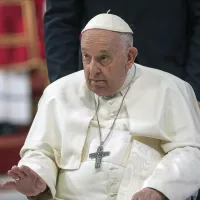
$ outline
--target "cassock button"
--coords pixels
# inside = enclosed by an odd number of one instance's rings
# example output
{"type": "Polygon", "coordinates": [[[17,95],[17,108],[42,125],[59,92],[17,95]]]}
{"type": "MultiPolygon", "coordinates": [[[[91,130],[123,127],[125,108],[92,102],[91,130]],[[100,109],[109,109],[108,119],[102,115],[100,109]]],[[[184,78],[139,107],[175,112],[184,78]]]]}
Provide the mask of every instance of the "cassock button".
{"type": "Polygon", "coordinates": [[[116,197],[118,195],[116,193],[112,193],[111,192],[110,197],[116,197]]]}
{"type": "Polygon", "coordinates": [[[117,170],[119,168],[117,167],[113,167],[115,166],[111,167],[110,166],[110,170],[117,170]]]}
{"type": "Polygon", "coordinates": [[[115,117],[116,115],[116,113],[111,113],[110,115],[111,117],[115,117]]]}
{"type": "Polygon", "coordinates": [[[113,105],[114,102],[111,100],[108,102],[110,105],[113,105]]]}

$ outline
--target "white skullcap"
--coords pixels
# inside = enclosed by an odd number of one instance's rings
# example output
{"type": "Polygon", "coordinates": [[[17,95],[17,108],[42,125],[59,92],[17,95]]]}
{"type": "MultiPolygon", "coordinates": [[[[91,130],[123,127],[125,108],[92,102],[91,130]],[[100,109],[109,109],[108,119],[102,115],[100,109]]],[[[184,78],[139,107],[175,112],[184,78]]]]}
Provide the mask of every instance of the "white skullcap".
{"type": "Polygon", "coordinates": [[[116,32],[125,33],[129,33],[133,34],[133,32],[128,24],[121,18],[119,16],[107,13],[102,13],[104,14],[100,14],[91,19],[86,25],[84,29],[83,29],[81,33],[82,33],[87,30],[94,29],[99,29],[108,30],[116,32]]]}

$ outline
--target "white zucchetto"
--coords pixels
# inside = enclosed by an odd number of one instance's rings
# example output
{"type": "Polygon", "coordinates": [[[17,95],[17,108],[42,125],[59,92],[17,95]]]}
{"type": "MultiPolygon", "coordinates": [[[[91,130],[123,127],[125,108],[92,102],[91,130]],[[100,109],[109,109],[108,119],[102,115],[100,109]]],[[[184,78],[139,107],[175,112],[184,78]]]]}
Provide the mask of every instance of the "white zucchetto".
{"type": "Polygon", "coordinates": [[[128,24],[121,18],[119,16],[107,13],[101,13],[103,14],[99,14],[94,17],[87,23],[85,27],[82,31],[81,33],[85,32],[86,30],[97,29],[109,30],[111,31],[123,33],[129,33],[133,34],[133,32],[128,24]]]}

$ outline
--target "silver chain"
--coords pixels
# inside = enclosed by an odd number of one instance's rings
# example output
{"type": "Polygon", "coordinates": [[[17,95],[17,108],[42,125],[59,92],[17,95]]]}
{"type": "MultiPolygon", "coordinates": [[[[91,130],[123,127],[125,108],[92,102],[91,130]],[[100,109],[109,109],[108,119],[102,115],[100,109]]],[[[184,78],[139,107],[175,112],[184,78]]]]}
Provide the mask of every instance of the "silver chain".
{"type": "MultiPolygon", "coordinates": [[[[98,106],[96,101],[95,98],[93,99],[95,100],[96,114],[98,124],[99,132],[100,142],[100,146],[103,146],[105,142],[110,135],[114,127],[116,120],[117,119],[124,101],[125,97],[129,90],[131,86],[131,84],[130,84],[125,94],[122,99],[122,101],[120,105],[119,109],[115,118],[113,121],[112,125],[109,132],[103,142],[102,139],[102,134],[99,120],[98,116],[99,104],[100,106],[99,99],[99,95],[98,98],[98,106]]],[[[136,72],[136,65],[134,64],[135,71],[134,72],[133,79],[135,78],[136,72]]]]}
{"type": "Polygon", "coordinates": [[[99,96],[98,99],[98,106],[95,100],[96,114],[98,125],[99,130],[100,142],[100,146],[103,146],[105,142],[110,135],[114,127],[116,120],[117,119],[119,114],[124,101],[125,97],[129,90],[131,86],[129,86],[124,96],[123,97],[122,101],[120,105],[119,109],[115,118],[113,121],[112,125],[109,132],[103,142],[102,139],[102,134],[100,126],[99,118],[98,118],[99,102],[99,96]]]}

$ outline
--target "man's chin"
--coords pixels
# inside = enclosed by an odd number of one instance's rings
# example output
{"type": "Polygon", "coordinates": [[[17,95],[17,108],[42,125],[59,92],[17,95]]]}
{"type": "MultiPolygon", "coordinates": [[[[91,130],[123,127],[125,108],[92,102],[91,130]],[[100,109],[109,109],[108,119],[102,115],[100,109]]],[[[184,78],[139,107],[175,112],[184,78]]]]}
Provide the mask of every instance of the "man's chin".
{"type": "Polygon", "coordinates": [[[92,92],[99,96],[105,96],[106,94],[106,88],[105,87],[93,86],[89,88],[92,92]]]}
{"type": "Polygon", "coordinates": [[[110,92],[106,91],[106,88],[104,87],[90,87],[89,89],[94,93],[99,96],[112,96],[113,94],[114,93],[111,94],[110,92]]]}

